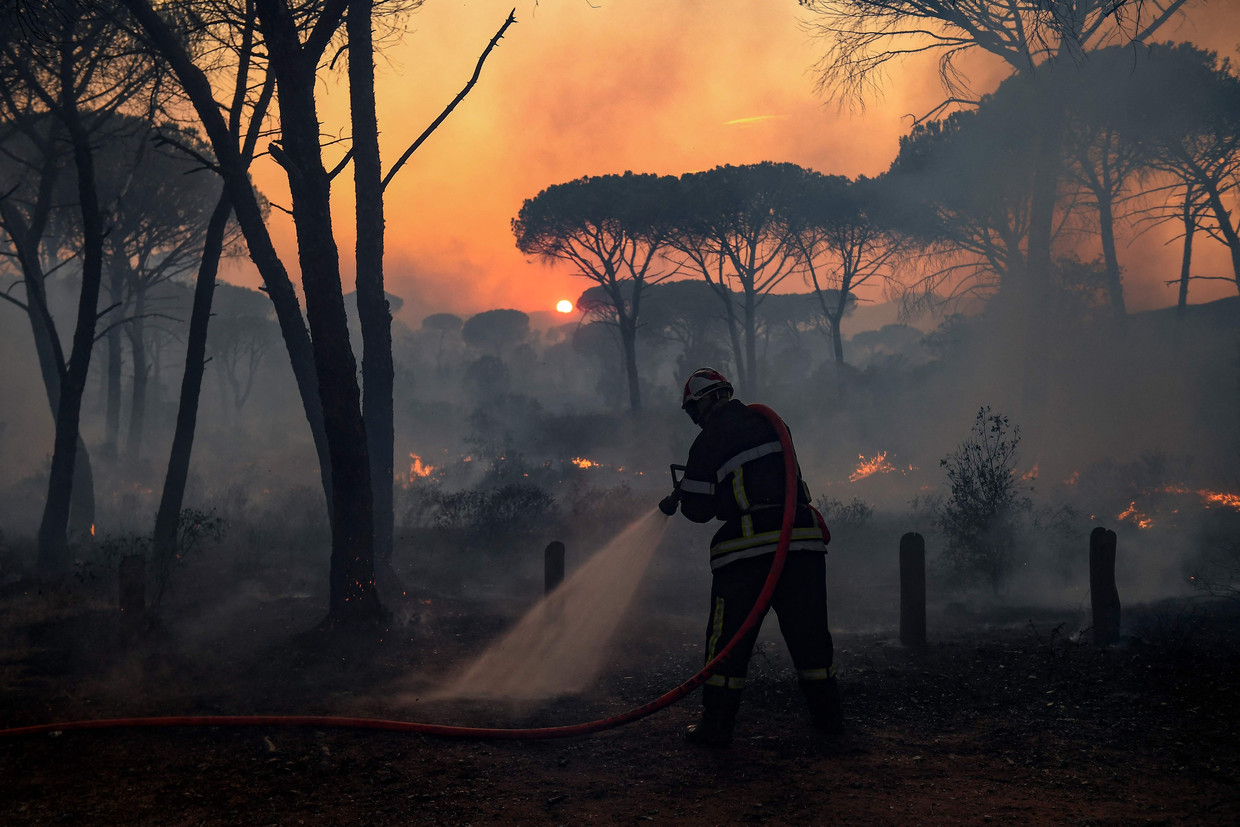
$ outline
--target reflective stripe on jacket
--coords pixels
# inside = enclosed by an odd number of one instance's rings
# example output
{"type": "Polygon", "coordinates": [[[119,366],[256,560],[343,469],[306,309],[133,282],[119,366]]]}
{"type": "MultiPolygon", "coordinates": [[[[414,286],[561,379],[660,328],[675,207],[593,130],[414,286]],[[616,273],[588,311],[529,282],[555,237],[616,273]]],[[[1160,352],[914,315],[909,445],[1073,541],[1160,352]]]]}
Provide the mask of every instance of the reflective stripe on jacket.
{"type": "MultiPolygon", "coordinates": [[[[690,449],[683,481],[680,486],[682,513],[695,522],[723,519],[724,525],[715,533],[711,547],[711,565],[713,570],[733,561],[772,552],[777,548],[782,523],[785,486],[784,456],[774,426],[764,417],[733,398],[713,412],[690,449]]],[[[810,507],[810,496],[798,469],[798,504],[790,550],[827,551],[824,536],[810,507]]]]}

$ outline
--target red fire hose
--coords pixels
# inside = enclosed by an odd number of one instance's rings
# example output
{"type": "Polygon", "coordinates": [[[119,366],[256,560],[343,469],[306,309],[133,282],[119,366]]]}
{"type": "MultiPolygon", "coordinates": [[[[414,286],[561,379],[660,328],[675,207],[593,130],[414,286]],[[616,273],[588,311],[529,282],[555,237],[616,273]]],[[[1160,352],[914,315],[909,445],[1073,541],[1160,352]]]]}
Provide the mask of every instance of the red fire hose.
{"type": "Polygon", "coordinates": [[[761,620],[769,605],[782,571],[791,539],[798,494],[797,462],[787,427],[772,409],[759,403],[748,407],[767,418],[775,427],[785,459],[785,496],[780,538],[766,582],[753,607],[735,636],[702,670],[685,682],[649,703],[611,717],[565,726],[530,728],[469,727],[356,717],[270,715],[234,716],[176,716],[88,720],[0,729],[0,737],[80,730],[146,727],[216,726],[338,727],[410,732],[435,736],[484,740],[538,740],[586,735],[627,724],[667,707],[704,683],[720,665],[728,659],[737,645],[761,620]]]}

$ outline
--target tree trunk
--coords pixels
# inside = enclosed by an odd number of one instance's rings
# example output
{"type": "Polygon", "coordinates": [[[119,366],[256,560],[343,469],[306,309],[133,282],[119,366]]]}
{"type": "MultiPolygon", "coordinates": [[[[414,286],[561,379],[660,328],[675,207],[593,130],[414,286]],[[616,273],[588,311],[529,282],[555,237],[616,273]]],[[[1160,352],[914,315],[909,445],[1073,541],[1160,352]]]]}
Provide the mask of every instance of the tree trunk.
{"type": "MultiPolygon", "coordinates": [[[[52,417],[56,417],[59,409],[62,377],[65,373],[65,360],[59,337],[47,305],[44,287],[46,277],[39,259],[37,234],[22,226],[16,213],[5,211],[5,220],[12,241],[17,251],[27,295],[26,310],[36,350],[36,354],[52,417]]],[[[70,536],[83,536],[93,531],[95,510],[92,468],[85,444],[79,436],[77,443],[77,461],[74,466],[68,528],[70,536]]]]}
{"type": "Polygon", "coordinates": [[[41,569],[62,572],[68,561],[68,524],[74,476],[75,455],[79,440],[80,410],[93,346],[102,276],[103,221],[99,206],[90,138],[80,121],[75,95],[73,21],[66,25],[66,42],[61,46],[60,89],[60,107],[73,147],[83,232],[81,289],[70,356],[61,386],[56,416],[55,437],[47,497],[38,535],[38,562],[41,569]]]}
{"type": "MultiPolygon", "coordinates": [[[[105,431],[102,454],[109,459],[115,459],[119,453],[119,437],[121,410],[123,358],[121,331],[118,326],[113,326],[106,334],[107,360],[105,382],[105,431]]],[[[123,283],[124,273],[118,262],[113,260],[109,281],[109,296],[111,303],[117,307],[113,312],[119,317],[121,315],[124,297],[123,283]]]]}
{"type": "Polygon", "coordinates": [[[384,203],[375,96],[372,30],[372,0],[351,0],[346,21],[349,50],[348,72],[353,138],[356,208],[356,296],[363,343],[362,377],[363,383],[363,409],[374,501],[374,551],[377,570],[396,580],[391,565],[394,537],[394,371],[391,336],[391,314],[385,291],[383,263],[384,249],[384,203]]]}
{"type": "Polygon", "coordinates": [[[1103,193],[1098,199],[1101,243],[1104,256],[1108,293],[1112,309],[1116,317],[1122,321],[1127,316],[1114,232],[1114,219],[1111,198],[1103,193]]]}
{"type": "Polygon", "coordinates": [[[1230,213],[1223,203],[1217,187],[1213,182],[1203,182],[1208,198],[1209,205],[1214,215],[1229,251],[1233,268],[1233,276],[1239,293],[1240,291],[1240,235],[1232,223],[1230,213]]]}
{"type": "Polygon", "coordinates": [[[747,290],[745,294],[744,317],[744,338],[747,381],[746,393],[752,396],[759,396],[761,392],[759,372],[757,359],[756,334],[756,299],[752,291],[747,290]]]}
{"type": "Polygon", "coordinates": [[[324,414],[319,396],[313,348],[293,285],[272,241],[249,176],[248,163],[242,156],[222,116],[208,78],[193,62],[177,37],[146,0],[121,0],[135,17],[176,74],[202,123],[216,157],[228,196],[245,237],[250,256],[259,272],[276,314],[288,353],[306,418],[314,440],[329,517],[334,521],[334,496],[331,465],[324,414]]]}
{"type": "Polygon", "coordinates": [[[842,311],[828,317],[828,322],[831,328],[831,339],[834,356],[834,360],[837,367],[842,367],[845,363],[843,350],[841,324],[842,320],[842,311]]]}
{"type": "Polygon", "coordinates": [[[743,392],[748,392],[749,380],[741,334],[736,316],[734,302],[731,294],[725,285],[719,285],[716,291],[721,298],[725,309],[729,338],[735,362],[737,385],[743,392]]]}
{"type": "Polygon", "coordinates": [[[151,403],[158,409],[162,407],[164,399],[164,388],[162,378],[163,351],[164,343],[159,337],[153,337],[150,343],[149,373],[147,402],[149,407],[151,403]]]}
{"type": "Polygon", "coordinates": [[[636,353],[636,322],[630,315],[620,319],[619,331],[624,355],[625,369],[627,380],[631,410],[636,412],[641,410],[640,387],[636,353]]]}
{"type": "Polygon", "coordinates": [[[1186,312],[1190,279],[1193,241],[1196,228],[1196,223],[1193,213],[1192,185],[1187,185],[1182,216],[1184,228],[1184,238],[1177,306],[1177,316],[1182,318],[1186,312]]]}
{"type": "Polygon", "coordinates": [[[192,307],[186,350],[186,359],[175,428],[166,475],[155,523],[154,544],[158,556],[165,556],[174,550],[180,513],[182,509],[190,464],[202,381],[206,362],[206,342],[213,295],[224,238],[231,207],[226,194],[222,192],[207,226],[192,307]]]}
{"type": "Polygon", "coordinates": [[[133,377],[131,392],[130,417],[126,445],[126,454],[129,462],[135,463],[139,460],[143,433],[149,370],[144,338],[144,327],[145,297],[141,291],[137,291],[134,309],[134,318],[129,322],[128,331],[132,357],[133,377]]]}
{"type": "Polygon", "coordinates": [[[1057,102],[1052,102],[1037,134],[1031,200],[1026,263],[1020,309],[1023,316],[1025,348],[1024,395],[1026,403],[1037,411],[1045,400],[1048,368],[1047,339],[1050,288],[1052,276],[1052,245],[1055,213],[1061,169],[1062,111],[1057,102]]]}
{"type": "Polygon", "coordinates": [[[281,153],[288,176],[301,272],[330,458],[334,510],[330,580],[329,620],[335,622],[380,619],[383,613],[374,584],[374,515],[368,451],[354,356],[350,343],[339,268],[339,255],[333,232],[330,208],[330,179],[322,162],[315,94],[317,56],[303,52],[288,10],[275,0],[259,0],[259,12],[278,85],[281,129],[281,153]]]}
{"type": "Polygon", "coordinates": [[[93,491],[93,470],[90,455],[84,442],[79,435],[77,444],[73,475],[68,524],[68,536],[71,541],[92,536],[95,532],[95,501],[93,491]]]}

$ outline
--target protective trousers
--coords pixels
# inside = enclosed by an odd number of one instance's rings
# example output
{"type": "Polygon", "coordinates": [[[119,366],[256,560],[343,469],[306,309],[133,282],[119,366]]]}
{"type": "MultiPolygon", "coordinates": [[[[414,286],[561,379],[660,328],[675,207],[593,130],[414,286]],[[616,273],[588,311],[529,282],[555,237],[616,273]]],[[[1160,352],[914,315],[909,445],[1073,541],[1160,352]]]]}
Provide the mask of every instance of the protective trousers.
{"type": "MultiPolygon", "coordinates": [[[[771,601],[814,722],[819,728],[829,732],[838,731],[840,724],[839,699],[833,664],[833,644],[828,628],[824,553],[809,551],[790,551],[787,556],[784,569],[771,601]]],[[[738,631],[758,598],[769,572],[773,554],[738,560],[715,570],[712,584],[711,609],[707,630],[706,657],[708,663],[738,631]]],[[[758,632],[756,625],[738,644],[731,656],[707,682],[703,697],[708,711],[715,717],[721,708],[734,716],[746,678],[748,665],[758,632]]],[[[732,720],[719,722],[730,733],[732,720]]]]}

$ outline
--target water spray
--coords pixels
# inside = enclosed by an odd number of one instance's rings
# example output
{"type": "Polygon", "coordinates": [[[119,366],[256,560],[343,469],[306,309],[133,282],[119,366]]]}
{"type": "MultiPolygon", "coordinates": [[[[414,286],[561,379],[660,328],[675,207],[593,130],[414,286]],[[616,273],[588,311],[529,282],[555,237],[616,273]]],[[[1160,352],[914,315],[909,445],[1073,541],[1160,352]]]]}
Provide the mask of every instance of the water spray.
{"type": "MultiPolygon", "coordinates": [[[[798,482],[797,463],[788,429],[775,412],[763,404],[750,404],[749,408],[765,417],[774,426],[783,452],[785,468],[785,494],[780,537],[765,584],[744,622],[730,641],[694,676],[651,702],[610,717],[570,725],[529,728],[471,727],[358,717],[276,715],[220,716],[174,716],[87,720],[0,729],[0,737],[95,729],[220,726],[241,727],[296,727],[364,729],[407,732],[440,737],[481,740],[541,740],[582,736],[618,727],[648,716],[669,706],[700,686],[725,662],[748,633],[760,623],[768,608],[783,569],[792,534],[796,511],[798,482]]],[[[672,467],[673,480],[676,485],[676,466],[672,467]]]]}

